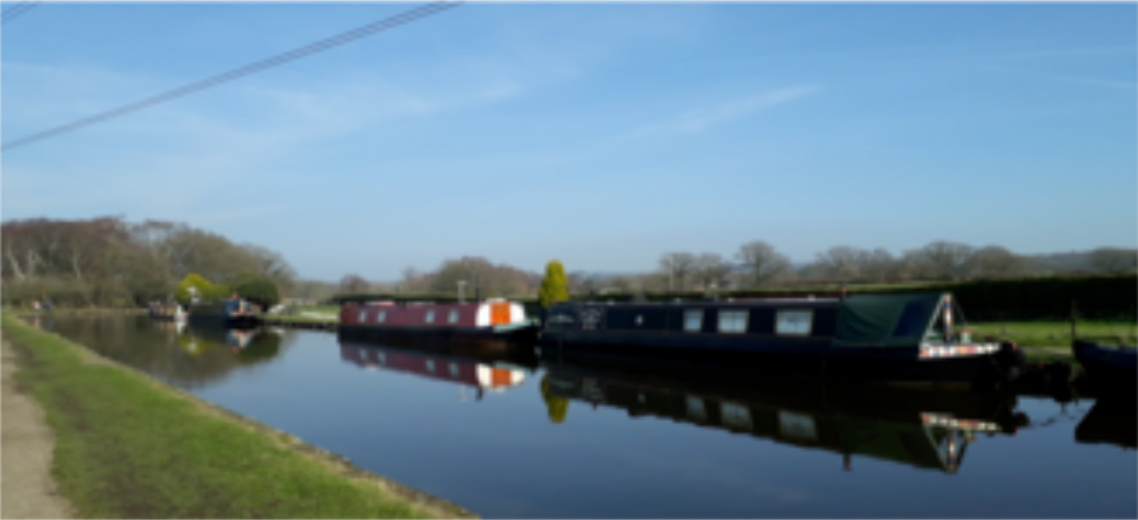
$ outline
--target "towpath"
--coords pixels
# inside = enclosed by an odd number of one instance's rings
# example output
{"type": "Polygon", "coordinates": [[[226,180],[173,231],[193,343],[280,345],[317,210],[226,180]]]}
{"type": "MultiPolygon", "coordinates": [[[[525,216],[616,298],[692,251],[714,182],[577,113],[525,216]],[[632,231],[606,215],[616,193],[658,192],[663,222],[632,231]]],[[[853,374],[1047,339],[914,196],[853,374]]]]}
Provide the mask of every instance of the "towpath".
{"type": "Polygon", "coordinates": [[[18,359],[13,347],[5,340],[0,343],[0,418],[0,441],[3,455],[0,459],[0,518],[73,518],[70,506],[58,493],[57,487],[50,474],[54,436],[44,419],[44,414],[33,397],[19,388],[14,377],[18,359]]]}

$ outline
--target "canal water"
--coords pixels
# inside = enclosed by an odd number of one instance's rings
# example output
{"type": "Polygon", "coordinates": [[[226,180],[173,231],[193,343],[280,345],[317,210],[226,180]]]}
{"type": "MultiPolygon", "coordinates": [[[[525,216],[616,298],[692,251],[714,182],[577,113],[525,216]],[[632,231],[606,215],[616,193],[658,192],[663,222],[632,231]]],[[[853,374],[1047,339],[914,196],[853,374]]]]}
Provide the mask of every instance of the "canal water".
{"type": "Polygon", "coordinates": [[[1138,514],[1135,406],[1065,397],[987,396],[956,392],[833,390],[808,385],[765,387],[731,380],[686,378],[683,368],[640,371],[578,362],[538,363],[526,357],[492,358],[471,353],[343,341],[330,332],[263,329],[249,333],[180,327],[142,317],[41,317],[39,325],[218,405],[290,433],[351,460],[355,465],[457,503],[485,517],[568,518],[893,518],[1135,518],[1138,514]]]}

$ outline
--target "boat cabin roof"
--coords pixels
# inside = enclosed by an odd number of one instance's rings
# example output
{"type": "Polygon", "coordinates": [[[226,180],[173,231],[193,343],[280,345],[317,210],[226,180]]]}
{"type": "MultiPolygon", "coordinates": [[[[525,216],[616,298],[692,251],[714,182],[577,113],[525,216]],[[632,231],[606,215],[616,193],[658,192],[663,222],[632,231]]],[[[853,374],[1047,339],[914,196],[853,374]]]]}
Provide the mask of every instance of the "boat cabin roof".
{"type": "Polygon", "coordinates": [[[664,308],[681,307],[690,308],[723,307],[727,308],[738,307],[781,307],[802,306],[833,307],[838,305],[841,300],[834,298],[764,298],[762,299],[711,300],[651,301],[637,302],[581,301],[559,302],[555,306],[596,306],[613,307],[664,308]]]}

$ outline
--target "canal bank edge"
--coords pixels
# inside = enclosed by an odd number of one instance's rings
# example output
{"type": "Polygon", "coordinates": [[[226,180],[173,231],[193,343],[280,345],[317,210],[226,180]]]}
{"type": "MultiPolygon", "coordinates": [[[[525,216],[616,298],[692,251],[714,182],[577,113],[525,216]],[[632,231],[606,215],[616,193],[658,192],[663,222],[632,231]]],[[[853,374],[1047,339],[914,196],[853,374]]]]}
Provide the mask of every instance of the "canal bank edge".
{"type": "Polygon", "coordinates": [[[51,475],[52,453],[55,440],[53,431],[46,423],[43,411],[33,396],[17,383],[14,376],[16,369],[16,354],[11,344],[5,338],[2,342],[2,363],[0,379],[2,383],[2,429],[3,449],[0,494],[0,518],[75,518],[70,504],[60,496],[57,485],[51,475]]]}
{"type": "MultiPolygon", "coordinates": [[[[22,347],[21,342],[9,335],[10,329],[21,329],[25,333],[52,339],[74,351],[85,364],[108,366],[140,381],[156,391],[189,402],[207,416],[241,426],[271,440],[288,451],[323,468],[333,476],[364,484],[402,501],[426,515],[441,518],[479,518],[477,515],[453,503],[414,489],[385,477],[357,467],[344,457],[312,445],[290,434],[220,407],[182,390],[170,386],[134,368],[104,357],[82,346],[54,334],[41,331],[5,312],[1,316],[5,341],[18,350],[22,347]]],[[[19,362],[15,368],[19,371],[19,362]]]]}

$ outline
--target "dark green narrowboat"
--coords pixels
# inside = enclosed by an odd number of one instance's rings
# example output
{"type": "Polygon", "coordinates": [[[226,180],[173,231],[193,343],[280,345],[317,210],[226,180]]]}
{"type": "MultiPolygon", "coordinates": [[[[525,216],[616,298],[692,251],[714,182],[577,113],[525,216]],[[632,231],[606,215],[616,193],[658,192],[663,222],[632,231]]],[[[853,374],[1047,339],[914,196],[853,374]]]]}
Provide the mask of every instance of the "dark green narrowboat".
{"type": "Polygon", "coordinates": [[[842,298],[775,298],[750,300],[648,303],[562,302],[550,307],[541,334],[541,351],[543,358],[572,356],[603,357],[661,357],[688,362],[766,371],[773,378],[815,378],[898,384],[993,386],[1016,379],[1023,364],[1023,356],[1013,344],[980,341],[970,335],[960,309],[950,294],[892,294],[888,295],[858,295],[842,298]]]}

